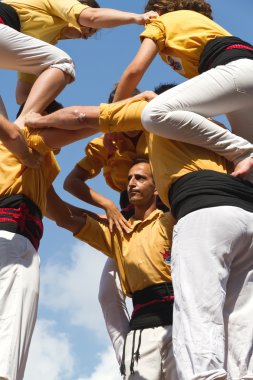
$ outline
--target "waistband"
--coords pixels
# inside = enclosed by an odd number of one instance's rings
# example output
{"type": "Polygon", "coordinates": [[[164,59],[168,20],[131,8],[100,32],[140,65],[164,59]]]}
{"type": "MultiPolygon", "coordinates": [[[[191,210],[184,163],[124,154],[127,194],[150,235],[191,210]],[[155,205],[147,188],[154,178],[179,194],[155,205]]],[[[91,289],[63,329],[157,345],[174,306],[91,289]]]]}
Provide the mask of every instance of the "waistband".
{"type": "Polygon", "coordinates": [[[8,4],[1,2],[0,3],[0,23],[4,24],[18,31],[22,30],[21,29],[21,26],[19,16],[15,9],[8,4]]]}
{"type": "Polygon", "coordinates": [[[130,330],[134,330],[139,329],[155,327],[167,325],[172,325],[173,312],[174,294],[173,287],[171,283],[161,283],[146,288],[140,291],[135,292],[132,299],[133,305],[133,311],[130,322],[130,330]]]}
{"type": "Polygon", "coordinates": [[[201,55],[198,70],[200,74],[206,71],[219,65],[224,65],[228,63],[242,58],[253,59],[253,46],[249,43],[238,38],[233,36],[229,36],[225,37],[220,37],[215,39],[208,42],[203,51],[201,55]]]}
{"type": "Polygon", "coordinates": [[[20,193],[19,195],[15,195],[0,197],[0,229],[3,230],[19,234],[27,238],[38,251],[39,244],[43,234],[42,214],[38,207],[28,198],[20,193]]]}
{"type": "Polygon", "coordinates": [[[202,208],[221,206],[230,206],[239,207],[249,212],[253,212],[253,186],[250,182],[222,173],[209,170],[199,170],[185,175],[174,183],[170,190],[168,195],[171,206],[171,211],[174,217],[178,220],[189,213],[202,208]]]}

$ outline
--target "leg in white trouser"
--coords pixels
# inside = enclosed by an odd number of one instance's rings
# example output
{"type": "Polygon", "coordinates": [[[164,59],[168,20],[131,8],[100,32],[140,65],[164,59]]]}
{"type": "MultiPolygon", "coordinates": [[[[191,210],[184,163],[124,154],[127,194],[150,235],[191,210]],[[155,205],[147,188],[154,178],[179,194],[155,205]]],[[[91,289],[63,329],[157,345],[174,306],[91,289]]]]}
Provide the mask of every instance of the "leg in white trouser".
{"type": "Polygon", "coordinates": [[[4,231],[0,231],[0,321],[0,376],[9,380],[22,380],[23,378],[31,339],[37,315],[38,298],[39,288],[39,257],[29,240],[20,235],[4,231]]]}
{"type": "Polygon", "coordinates": [[[75,71],[73,61],[65,52],[58,48],[43,41],[21,33],[5,25],[1,24],[0,27],[0,47],[1,51],[0,62],[0,67],[2,68],[15,70],[26,73],[38,75],[46,69],[50,67],[58,68],[68,74],[74,79],[75,77],[75,71]]]}
{"type": "Polygon", "coordinates": [[[101,277],[99,291],[99,300],[102,310],[108,333],[112,342],[116,355],[119,364],[121,363],[123,348],[125,339],[127,334],[129,330],[129,317],[125,301],[125,297],[122,291],[117,269],[117,265],[114,259],[108,258],[104,267],[101,277]]]}
{"type": "Polygon", "coordinates": [[[249,366],[252,347],[252,331],[253,321],[251,317],[253,310],[249,302],[244,303],[245,295],[249,295],[252,290],[250,269],[252,265],[253,256],[252,247],[252,234],[253,214],[236,207],[224,206],[198,210],[187,215],[180,220],[174,229],[172,253],[172,271],[175,299],[173,334],[174,351],[180,378],[187,380],[194,379],[202,380],[225,379],[227,370],[225,343],[228,339],[234,357],[228,360],[234,360],[243,345],[242,354],[243,368],[237,370],[242,374],[246,375],[245,366],[249,366]],[[224,322],[224,314],[229,318],[227,309],[233,303],[239,307],[231,317],[228,330],[224,322]],[[233,320],[243,328],[246,336],[239,336],[233,326],[233,320]],[[227,305],[226,290],[231,301],[227,305]],[[243,320],[238,319],[240,314],[244,315],[243,320]],[[241,294],[242,284],[246,287],[241,294]],[[234,294],[231,293],[231,282],[232,286],[234,294]]]}
{"type": "Polygon", "coordinates": [[[225,65],[216,67],[167,91],[153,99],[145,108],[142,115],[142,121],[144,128],[155,134],[171,139],[205,147],[225,157],[231,161],[236,162],[252,153],[252,146],[242,139],[225,130],[206,118],[222,114],[227,114],[233,130],[239,135],[253,143],[253,121],[252,117],[253,101],[253,60],[246,59],[242,59],[225,65]],[[239,124],[235,127],[238,119],[237,112],[240,112],[239,124]]]}
{"type": "Polygon", "coordinates": [[[173,355],[172,344],[172,326],[159,326],[161,327],[150,328],[139,330],[129,332],[127,336],[125,351],[125,366],[126,374],[123,380],[178,380],[175,360],[173,355]],[[134,355],[138,349],[139,345],[139,358],[137,362],[136,355],[134,355]],[[133,373],[131,373],[131,362],[132,364],[133,373]]]}

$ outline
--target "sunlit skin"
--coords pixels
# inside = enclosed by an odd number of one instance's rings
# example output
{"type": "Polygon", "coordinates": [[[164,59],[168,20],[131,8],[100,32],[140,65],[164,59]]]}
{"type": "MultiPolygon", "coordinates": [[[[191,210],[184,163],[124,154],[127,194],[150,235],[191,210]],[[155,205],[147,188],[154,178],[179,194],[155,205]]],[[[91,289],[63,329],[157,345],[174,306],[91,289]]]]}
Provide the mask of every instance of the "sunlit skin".
{"type": "Polygon", "coordinates": [[[145,162],[136,164],[130,168],[128,176],[128,184],[127,189],[129,201],[134,207],[134,217],[139,220],[139,219],[144,220],[152,211],[156,209],[156,199],[157,193],[152,174],[150,164],[145,162]]]}

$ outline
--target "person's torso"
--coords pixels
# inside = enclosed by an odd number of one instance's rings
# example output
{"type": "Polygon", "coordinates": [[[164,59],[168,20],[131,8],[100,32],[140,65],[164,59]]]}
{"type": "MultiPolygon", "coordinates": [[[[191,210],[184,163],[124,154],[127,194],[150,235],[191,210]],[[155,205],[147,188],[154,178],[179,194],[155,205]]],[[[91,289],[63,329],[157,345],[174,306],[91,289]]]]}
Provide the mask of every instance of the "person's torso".
{"type": "Polygon", "coordinates": [[[230,36],[231,34],[206,16],[196,12],[187,10],[181,10],[162,15],[157,21],[154,21],[154,25],[157,25],[157,31],[154,32],[157,34],[157,45],[159,49],[159,53],[163,61],[170,66],[174,70],[180,74],[188,78],[191,78],[198,75],[198,69],[200,57],[203,50],[208,42],[218,37],[226,36],[230,36]]]}

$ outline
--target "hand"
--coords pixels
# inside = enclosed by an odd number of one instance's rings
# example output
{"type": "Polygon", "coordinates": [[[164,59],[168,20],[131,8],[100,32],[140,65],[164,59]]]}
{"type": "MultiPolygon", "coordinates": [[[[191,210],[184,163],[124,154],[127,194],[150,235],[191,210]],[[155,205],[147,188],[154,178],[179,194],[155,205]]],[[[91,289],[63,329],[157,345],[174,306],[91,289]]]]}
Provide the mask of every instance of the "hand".
{"type": "Polygon", "coordinates": [[[113,202],[110,202],[105,208],[106,213],[109,224],[109,228],[112,233],[114,228],[116,228],[123,237],[123,232],[129,233],[131,230],[131,226],[128,221],[124,218],[120,211],[117,207],[113,202]]]}
{"type": "Polygon", "coordinates": [[[148,102],[149,102],[157,96],[157,94],[153,91],[147,91],[149,90],[145,91],[139,94],[134,96],[134,98],[140,98],[146,100],[148,102]]]}
{"type": "Polygon", "coordinates": [[[42,117],[43,116],[39,113],[32,112],[27,114],[26,113],[25,120],[25,125],[30,128],[38,128],[39,126],[38,122],[42,117]]]}
{"type": "Polygon", "coordinates": [[[43,160],[43,156],[36,151],[30,148],[28,148],[28,154],[24,157],[18,157],[19,161],[25,166],[32,168],[36,168],[35,169],[39,167],[43,160]]]}
{"type": "Polygon", "coordinates": [[[106,133],[103,138],[103,144],[108,153],[108,155],[112,155],[116,152],[117,148],[117,144],[122,138],[122,134],[119,132],[113,132],[111,133],[106,133]]]}
{"type": "Polygon", "coordinates": [[[244,159],[237,164],[235,166],[234,170],[231,174],[232,176],[237,177],[241,177],[241,178],[250,182],[253,183],[253,157],[249,157],[244,159]]]}
{"type": "Polygon", "coordinates": [[[147,12],[143,14],[139,15],[139,19],[137,20],[137,24],[141,25],[145,25],[146,23],[150,22],[154,19],[158,18],[159,16],[160,15],[156,12],[154,11],[150,11],[148,12],[147,12]]]}

